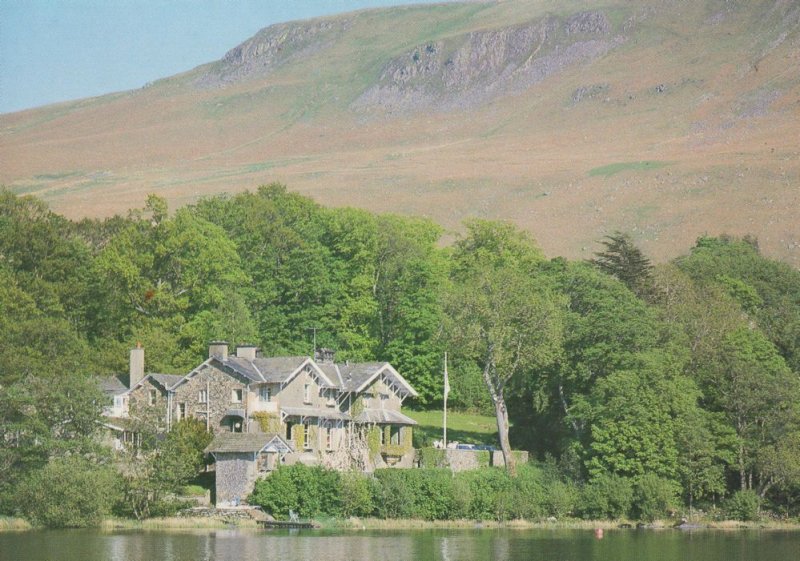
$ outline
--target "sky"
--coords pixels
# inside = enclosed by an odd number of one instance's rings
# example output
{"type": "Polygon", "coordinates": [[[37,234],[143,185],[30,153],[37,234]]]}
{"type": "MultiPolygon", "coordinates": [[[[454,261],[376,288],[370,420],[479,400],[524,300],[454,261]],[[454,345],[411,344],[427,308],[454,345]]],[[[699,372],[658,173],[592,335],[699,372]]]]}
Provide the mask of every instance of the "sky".
{"type": "Polygon", "coordinates": [[[221,58],[225,53],[263,28],[274,23],[345,12],[364,8],[415,3],[430,3],[434,0],[0,0],[0,114],[52,103],[138,88],[154,80],[189,70],[201,64],[221,58]]]}

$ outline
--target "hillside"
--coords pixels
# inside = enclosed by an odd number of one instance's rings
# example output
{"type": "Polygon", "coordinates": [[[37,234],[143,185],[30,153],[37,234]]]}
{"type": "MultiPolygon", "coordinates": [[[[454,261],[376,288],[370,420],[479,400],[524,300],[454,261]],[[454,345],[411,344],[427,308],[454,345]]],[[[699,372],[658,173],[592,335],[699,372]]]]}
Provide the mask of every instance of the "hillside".
{"type": "Polygon", "coordinates": [[[0,184],[44,198],[54,210],[71,217],[106,216],[140,206],[153,191],[179,206],[211,193],[239,191],[276,180],[327,205],[352,205],[373,210],[427,215],[454,229],[468,215],[510,219],[531,231],[548,254],[587,258],[597,247],[596,240],[616,228],[630,231],[648,254],[661,261],[686,251],[699,234],[755,234],[766,253],[800,265],[800,3],[796,0],[647,0],[633,3],[621,0],[522,0],[511,2],[477,2],[372,10],[266,28],[216,61],[136,90],[0,116],[0,184]]]}

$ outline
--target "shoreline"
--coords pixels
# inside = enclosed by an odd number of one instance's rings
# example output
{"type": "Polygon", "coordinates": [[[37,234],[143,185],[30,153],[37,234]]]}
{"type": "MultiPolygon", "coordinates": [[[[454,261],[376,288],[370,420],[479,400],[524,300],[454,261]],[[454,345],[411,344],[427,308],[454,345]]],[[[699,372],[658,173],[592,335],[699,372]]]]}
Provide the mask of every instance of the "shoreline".
{"type": "MultiPolygon", "coordinates": [[[[571,519],[548,521],[513,520],[509,521],[441,520],[354,518],[323,518],[314,520],[322,530],[360,531],[371,530],[395,531],[400,530],[593,530],[669,530],[692,531],[723,530],[728,531],[743,530],[800,531],[800,521],[755,521],[747,522],[731,520],[717,521],[700,520],[691,522],[686,528],[675,528],[675,520],[659,520],[652,523],[637,527],[638,521],[624,520],[591,520],[571,519]]],[[[94,529],[105,532],[124,530],[154,531],[169,530],[216,530],[225,529],[262,530],[255,519],[232,519],[220,517],[187,517],[154,518],[143,520],[108,518],[94,529]]],[[[38,529],[22,518],[0,518],[0,533],[29,531],[38,529]]]]}

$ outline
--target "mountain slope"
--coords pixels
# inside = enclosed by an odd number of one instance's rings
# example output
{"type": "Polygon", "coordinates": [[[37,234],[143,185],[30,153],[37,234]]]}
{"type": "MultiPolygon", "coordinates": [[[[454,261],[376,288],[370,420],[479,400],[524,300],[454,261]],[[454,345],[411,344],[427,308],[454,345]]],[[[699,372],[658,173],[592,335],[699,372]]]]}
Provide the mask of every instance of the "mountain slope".
{"type": "Polygon", "coordinates": [[[373,210],[426,214],[454,229],[466,215],[510,219],[531,230],[549,255],[590,256],[599,237],[616,228],[631,231],[647,252],[660,260],[685,251],[701,233],[756,234],[766,252],[800,265],[800,27],[800,1],[599,1],[532,0],[511,2],[478,2],[374,10],[268,27],[217,61],[138,90],[0,116],[0,181],[19,193],[34,193],[68,216],[102,216],[139,206],[152,191],[179,205],[216,192],[241,190],[277,180],[326,204],[359,206],[373,210]]]}

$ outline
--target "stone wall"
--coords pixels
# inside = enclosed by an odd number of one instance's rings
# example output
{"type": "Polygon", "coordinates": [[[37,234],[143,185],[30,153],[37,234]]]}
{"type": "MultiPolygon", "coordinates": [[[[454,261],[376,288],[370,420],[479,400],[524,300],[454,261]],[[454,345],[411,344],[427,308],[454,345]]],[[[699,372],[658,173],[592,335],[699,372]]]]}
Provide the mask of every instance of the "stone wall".
{"type": "MultiPolygon", "coordinates": [[[[502,451],[448,449],[424,448],[419,451],[418,458],[419,467],[429,468],[434,467],[447,467],[456,472],[469,470],[492,466],[505,467],[502,451]]],[[[517,464],[527,463],[529,455],[527,451],[518,451],[512,451],[517,464]]]]}
{"type": "Polygon", "coordinates": [[[167,402],[168,404],[167,392],[149,378],[129,393],[129,416],[134,419],[140,422],[145,426],[158,432],[166,430],[167,426],[167,402]],[[154,403],[151,404],[151,391],[155,398],[154,403]]]}
{"type": "MultiPolygon", "coordinates": [[[[221,423],[227,410],[234,409],[250,410],[248,402],[251,398],[243,379],[212,364],[205,366],[196,374],[177,387],[173,400],[173,418],[177,418],[175,412],[181,403],[185,403],[186,415],[205,420],[208,411],[210,415],[209,426],[212,432],[231,431],[230,425],[221,423]],[[242,402],[238,403],[232,400],[233,390],[242,390],[242,402]],[[200,403],[200,393],[207,389],[207,403],[200,403]]],[[[247,423],[249,419],[244,419],[243,431],[248,432],[247,423]]]]}
{"type": "Polygon", "coordinates": [[[257,463],[253,459],[253,453],[216,453],[216,506],[228,506],[236,504],[237,498],[240,503],[244,502],[252,491],[257,477],[257,463]]]}

